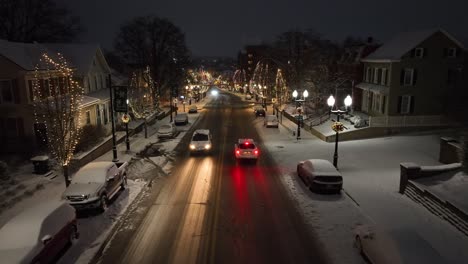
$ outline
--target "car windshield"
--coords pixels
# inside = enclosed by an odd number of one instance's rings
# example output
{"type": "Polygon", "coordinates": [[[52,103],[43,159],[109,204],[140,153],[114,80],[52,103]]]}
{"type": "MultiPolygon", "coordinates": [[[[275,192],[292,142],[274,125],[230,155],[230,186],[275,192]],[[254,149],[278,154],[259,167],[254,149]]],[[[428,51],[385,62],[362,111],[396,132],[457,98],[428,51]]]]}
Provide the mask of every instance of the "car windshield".
{"type": "Polygon", "coordinates": [[[105,171],[98,171],[94,169],[82,169],[76,173],[73,177],[72,180],[72,184],[95,183],[104,183],[105,181],[105,171]]]}
{"type": "Polygon", "coordinates": [[[206,134],[197,133],[193,136],[192,141],[208,141],[208,135],[206,134]]]}
{"type": "Polygon", "coordinates": [[[160,129],[171,129],[171,126],[169,125],[163,125],[163,127],[162,125],[160,129]]]}

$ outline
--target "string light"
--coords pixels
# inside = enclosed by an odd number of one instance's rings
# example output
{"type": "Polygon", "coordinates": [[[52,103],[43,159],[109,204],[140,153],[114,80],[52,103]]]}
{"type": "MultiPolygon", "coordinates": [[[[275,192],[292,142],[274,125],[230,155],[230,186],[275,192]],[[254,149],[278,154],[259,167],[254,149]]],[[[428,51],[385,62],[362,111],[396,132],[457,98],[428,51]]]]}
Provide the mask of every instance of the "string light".
{"type": "Polygon", "coordinates": [[[73,73],[73,69],[69,67],[67,62],[62,54],[58,53],[55,59],[50,57],[47,53],[43,53],[40,58],[39,63],[35,66],[35,71],[32,90],[33,94],[34,116],[36,124],[43,124],[45,129],[36,131],[42,136],[44,143],[47,143],[50,153],[54,156],[61,166],[67,166],[70,162],[80,138],[82,130],[81,121],[81,108],[83,101],[84,89],[74,80],[73,73]]]}
{"type": "Polygon", "coordinates": [[[156,92],[153,79],[152,80],[150,68],[148,65],[145,70],[141,73],[134,72],[131,79],[130,83],[129,96],[129,103],[128,105],[137,119],[144,119],[154,112],[159,106],[159,96],[156,92]],[[146,81],[146,85],[141,84],[141,80],[146,81]]]}

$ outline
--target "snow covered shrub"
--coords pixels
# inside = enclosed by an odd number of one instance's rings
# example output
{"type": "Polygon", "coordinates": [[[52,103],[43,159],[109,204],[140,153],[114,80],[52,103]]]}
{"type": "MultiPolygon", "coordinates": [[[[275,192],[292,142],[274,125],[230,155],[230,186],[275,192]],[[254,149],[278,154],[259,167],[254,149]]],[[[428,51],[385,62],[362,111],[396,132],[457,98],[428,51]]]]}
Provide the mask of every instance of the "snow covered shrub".
{"type": "Polygon", "coordinates": [[[104,127],[100,125],[84,125],[83,128],[82,134],[80,140],[75,149],[75,153],[77,153],[81,151],[86,151],[90,149],[100,142],[105,136],[106,135],[104,127]]]}

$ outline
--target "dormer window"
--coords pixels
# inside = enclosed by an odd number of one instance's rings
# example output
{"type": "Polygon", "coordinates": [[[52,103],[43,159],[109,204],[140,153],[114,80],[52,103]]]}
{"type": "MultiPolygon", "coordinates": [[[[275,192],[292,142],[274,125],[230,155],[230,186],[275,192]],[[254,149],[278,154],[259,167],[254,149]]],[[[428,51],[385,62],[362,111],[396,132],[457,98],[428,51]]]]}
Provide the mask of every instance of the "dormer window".
{"type": "Polygon", "coordinates": [[[450,58],[456,58],[457,56],[457,48],[448,48],[447,51],[447,57],[450,58]]]}
{"type": "Polygon", "coordinates": [[[423,58],[424,56],[424,48],[416,48],[415,51],[415,57],[418,58],[423,58]]]}

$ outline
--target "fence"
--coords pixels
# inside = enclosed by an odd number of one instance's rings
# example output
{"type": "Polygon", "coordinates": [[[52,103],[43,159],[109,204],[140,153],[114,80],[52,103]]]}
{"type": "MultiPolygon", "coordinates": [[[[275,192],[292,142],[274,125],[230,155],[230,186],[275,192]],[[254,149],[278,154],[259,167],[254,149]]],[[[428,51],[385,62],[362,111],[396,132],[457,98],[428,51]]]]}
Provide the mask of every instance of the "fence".
{"type": "Polygon", "coordinates": [[[430,116],[396,116],[374,117],[369,117],[369,127],[402,127],[423,126],[443,126],[448,125],[447,120],[443,116],[439,115],[434,115],[430,116]]]}

